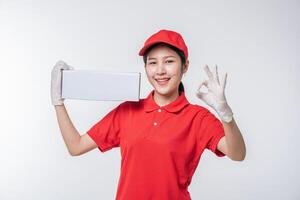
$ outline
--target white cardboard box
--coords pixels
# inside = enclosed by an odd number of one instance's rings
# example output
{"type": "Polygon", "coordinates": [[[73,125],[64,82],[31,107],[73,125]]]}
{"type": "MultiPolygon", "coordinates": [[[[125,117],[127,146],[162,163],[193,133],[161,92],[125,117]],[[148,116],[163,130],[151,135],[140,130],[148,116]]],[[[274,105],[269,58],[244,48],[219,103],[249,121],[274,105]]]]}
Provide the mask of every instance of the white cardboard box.
{"type": "Polygon", "coordinates": [[[103,101],[139,101],[140,97],[140,85],[141,73],[137,72],[126,73],[124,72],[119,73],[94,71],[95,70],[63,70],[62,77],[62,97],[66,99],[96,100],[103,101]]]}

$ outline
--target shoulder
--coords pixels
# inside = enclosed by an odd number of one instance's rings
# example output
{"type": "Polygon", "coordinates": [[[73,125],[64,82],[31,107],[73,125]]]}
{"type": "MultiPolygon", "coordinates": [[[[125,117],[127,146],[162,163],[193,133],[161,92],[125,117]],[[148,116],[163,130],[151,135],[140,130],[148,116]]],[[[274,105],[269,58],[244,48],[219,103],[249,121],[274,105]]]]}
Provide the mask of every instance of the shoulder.
{"type": "Polygon", "coordinates": [[[140,99],[139,101],[125,101],[121,103],[117,106],[120,110],[125,111],[135,111],[139,110],[143,108],[143,103],[144,99],[140,99]]]}
{"type": "Polygon", "coordinates": [[[188,106],[191,111],[192,109],[195,114],[196,118],[197,121],[214,121],[218,119],[209,109],[200,105],[196,104],[191,104],[188,106]]]}
{"type": "Polygon", "coordinates": [[[200,105],[196,104],[189,104],[189,109],[192,110],[197,113],[197,115],[203,116],[209,113],[211,113],[208,109],[200,105]]]}

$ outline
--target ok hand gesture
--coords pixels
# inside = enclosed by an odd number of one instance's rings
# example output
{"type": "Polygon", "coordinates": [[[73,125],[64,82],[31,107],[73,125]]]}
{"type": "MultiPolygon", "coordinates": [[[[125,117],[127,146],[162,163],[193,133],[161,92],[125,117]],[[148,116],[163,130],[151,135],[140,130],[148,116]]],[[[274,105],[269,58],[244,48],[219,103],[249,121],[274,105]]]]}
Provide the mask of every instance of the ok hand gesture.
{"type": "Polygon", "coordinates": [[[222,81],[220,82],[218,74],[218,69],[216,64],[214,73],[211,72],[207,64],[206,66],[205,64],[204,69],[209,79],[207,80],[202,81],[197,91],[196,96],[202,100],[216,111],[220,117],[222,121],[226,122],[230,122],[232,119],[233,114],[231,109],[227,103],[227,101],[225,95],[225,89],[227,76],[227,72],[225,75],[222,81]],[[207,92],[203,92],[199,90],[204,86],[209,90],[207,92]]]}

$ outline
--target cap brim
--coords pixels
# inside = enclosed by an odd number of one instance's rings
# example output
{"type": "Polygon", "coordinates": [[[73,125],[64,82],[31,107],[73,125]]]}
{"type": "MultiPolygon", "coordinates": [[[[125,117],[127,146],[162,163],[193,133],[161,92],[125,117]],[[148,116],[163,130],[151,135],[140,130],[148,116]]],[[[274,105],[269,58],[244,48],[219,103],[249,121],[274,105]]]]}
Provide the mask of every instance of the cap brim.
{"type": "Polygon", "coordinates": [[[168,42],[162,40],[160,41],[156,41],[152,43],[150,43],[145,46],[139,51],[139,55],[142,56],[143,56],[147,49],[155,44],[160,43],[164,43],[169,44],[173,46],[174,46],[174,45],[168,42]]]}

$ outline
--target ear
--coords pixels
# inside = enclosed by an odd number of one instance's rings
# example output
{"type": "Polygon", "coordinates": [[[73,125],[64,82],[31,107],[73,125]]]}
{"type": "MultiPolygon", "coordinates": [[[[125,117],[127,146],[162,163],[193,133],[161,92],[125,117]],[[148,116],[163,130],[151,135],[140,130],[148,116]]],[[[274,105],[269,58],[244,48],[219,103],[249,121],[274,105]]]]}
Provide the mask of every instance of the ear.
{"type": "Polygon", "coordinates": [[[186,62],[183,67],[183,73],[186,73],[188,69],[189,65],[189,60],[186,60],[186,62]]]}

